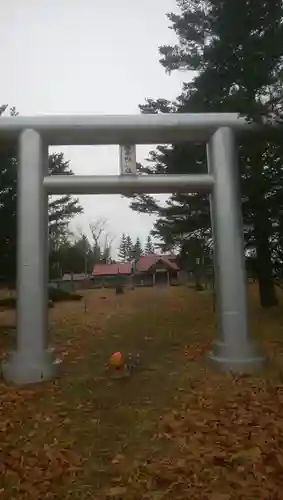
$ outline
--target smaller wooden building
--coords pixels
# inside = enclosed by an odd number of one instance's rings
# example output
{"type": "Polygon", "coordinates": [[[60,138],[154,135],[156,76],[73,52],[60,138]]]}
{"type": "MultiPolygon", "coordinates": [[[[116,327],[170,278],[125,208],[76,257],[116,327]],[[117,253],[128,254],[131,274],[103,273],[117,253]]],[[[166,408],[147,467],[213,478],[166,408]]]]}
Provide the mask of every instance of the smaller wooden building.
{"type": "Polygon", "coordinates": [[[178,274],[179,268],[176,262],[175,257],[164,256],[153,254],[149,254],[151,255],[142,256],[138,262],[137,262],[133,277],[134,283],[137,285],[145,286],[168,285],[176,284],[178,281],[178,274]]]}

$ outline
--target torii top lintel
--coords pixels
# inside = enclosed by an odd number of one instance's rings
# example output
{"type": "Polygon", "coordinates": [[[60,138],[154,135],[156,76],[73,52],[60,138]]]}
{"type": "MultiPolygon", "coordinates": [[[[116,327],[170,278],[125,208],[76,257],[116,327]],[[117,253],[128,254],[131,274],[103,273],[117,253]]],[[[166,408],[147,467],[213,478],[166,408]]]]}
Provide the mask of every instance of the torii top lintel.
{"type": "Polygon", "coordinates": [[[0,117],[0,139],[11,138],[17,138],[24,129],[33,129],[38,131],[49,145],[96,145],[119,144],[167,144],[186,141],[201,141],[206,142],[215,131],[222,127],[228,127],[234,129],[236,133],[256,130],[257,126],[248,122],[245,118],[233,113],[208,113],[204,114],[198,113],[170,113],[166,114],[108,115],[56,115],[0,117]]]}

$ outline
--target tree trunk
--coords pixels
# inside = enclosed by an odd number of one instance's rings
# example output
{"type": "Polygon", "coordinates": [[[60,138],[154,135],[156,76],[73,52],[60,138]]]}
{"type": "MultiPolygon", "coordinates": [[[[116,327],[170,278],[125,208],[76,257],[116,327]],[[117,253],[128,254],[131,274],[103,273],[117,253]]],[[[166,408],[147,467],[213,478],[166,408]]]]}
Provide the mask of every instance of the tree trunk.
{"type": "Polygon", "coordinates": [[[260,302],[262,307],[265,308],[276,306],[278,303],[274,281],[272,275],[273,266],[272,265],[269,241],[269,227],[270,223],[267,212],[263,209],[258,209],[255,216],[255,228],[256,250],[257,257],[256,260],[257,275],[259,290],[260,302]]]}

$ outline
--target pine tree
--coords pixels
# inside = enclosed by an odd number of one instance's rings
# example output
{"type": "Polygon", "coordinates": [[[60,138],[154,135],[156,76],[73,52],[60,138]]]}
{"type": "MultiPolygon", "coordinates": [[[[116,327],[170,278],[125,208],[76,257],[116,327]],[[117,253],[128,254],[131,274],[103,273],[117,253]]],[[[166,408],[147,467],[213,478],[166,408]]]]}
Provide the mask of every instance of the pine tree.
{"type": "MultiPolygon", "coordinates": [[[[238,112],[260,122],[268,112],[271,104],[279,93],[282,70],[282,48],[280,42],[283,38],[283,10],[281,0],[270,2],[258,2],[254,0],[176,0],[180,13],[167,15],[178,38],[176,46],[161,46],[161,63],[168,72],[175,70],[197,71],[198,75],[190,82],[184,84],[182,94],[174,103],[161,99],[156,101],[148,99],[145,105],[140,106],[142,112],[150,113],[185,112],[238,112]]],[[[275,268],[276,255],[274,250],[283,234],[282,214],[283,210],[283,155],[281,139],[264,136],[253,138],[249,136],[247,140],[241,139],[239,151],[246,245],[254,249],[256,256],[256,268],[262,306],[268,307],[277,303],[272,274],[275,268]],[[271,246],[271,240],[276,244],[271,246]]],[[[208,196],[194,194],[189,196],[175,195],[171,197],[166,210],[162,209],[152,197],[135,197],[131,208],[148,213],[160,213],[154,230],[163,240],[164,246],[175,245],[185,248],[191,238],[199,237],[206,240],[207,246],[211,241],[211,235],[208,196]]],[[[200,173],[206,171],[205,146],[197,144],[179,144],[172,147],[161,146],[151,154],[151,166],[139,169],[146,173],[200,173]]]]}
{"type": "Polygon", "coordinates": [[[123,233],[121,239],[118,254],[119,259],[124,262],[127,260],[128,252],[127,241],[127,237],[125,233],[123,233]]]}
{"type": "Polygon", "coordinates": [[[127,261],[131,261],[133,257],[133,245],[132,240],[130,236],[131,235],[127,235],[126,240],[126,259],[127,261]]]}
{"type": "MultiPolygon", "coordinates": [[[[16,226],[17,204],[17,171],[18,165],[17,148],[15,143],[1,141],[0,146],[0,225],[1,229],[0,234],[0,280],[15,282],[16,272],[17,233],[16,226]]],[[[61,241],[68,231],[68,225],[72,218],[83,211],[77,199],[69,195],[65,195],[56,199],[52,197],[49,201],[49,237],[50,259],[51,263],[61,241]]],[[[49,156],[49,174],[73,175],[69,162],[64,159],[63,153],[53,154],[49,156]]],[[[6,112],[9,106],[0,106],[0,116],[6,112]]],[[[17,115],[15,108],[10,108],[10,115],[17,115]]]]}
{"type": "Polygon", "coordinates": [[[132,258],[136,261],[138,261],[143,254],[143,252],[141,242],[139,236],[136,240],[135,245],[134,243],[132,254],[132,258]]]}
{"type": "Polygon", "coordinates": [[[151,254],[155,253],[154,252],[154,247],[151,236],[149,235],[148,235],[145,247],[145,253],[146,255],[151,254]]]}

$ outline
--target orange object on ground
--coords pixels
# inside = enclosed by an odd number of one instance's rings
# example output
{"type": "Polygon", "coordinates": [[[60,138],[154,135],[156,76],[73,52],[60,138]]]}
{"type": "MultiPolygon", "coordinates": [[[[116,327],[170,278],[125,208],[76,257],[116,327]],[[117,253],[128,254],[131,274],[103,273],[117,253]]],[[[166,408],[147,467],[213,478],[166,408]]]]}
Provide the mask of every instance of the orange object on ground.
{"type": "Polygon", "coordinates": [[[116,368],[122,368],[124,365],[124,358],[121,352],[116,352],[111,355],[110,360],[109,360],[111,365],[116,368]]]}

